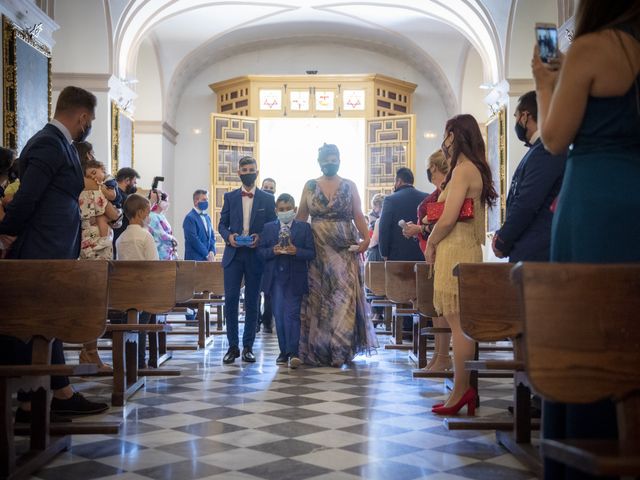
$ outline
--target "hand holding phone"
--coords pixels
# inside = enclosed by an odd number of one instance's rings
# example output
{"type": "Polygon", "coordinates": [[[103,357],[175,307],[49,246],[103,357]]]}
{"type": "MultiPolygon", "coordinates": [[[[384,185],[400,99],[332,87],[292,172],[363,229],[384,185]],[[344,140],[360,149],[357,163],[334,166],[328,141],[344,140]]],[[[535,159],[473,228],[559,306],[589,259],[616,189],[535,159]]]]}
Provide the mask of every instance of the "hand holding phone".
{"type": "Polygon", "coordinates": [[[540,54],[540,58],[542,62],[547,63],[558,57],[558,34],[556,25],[548,23],[536,23],[535,27],[536,39],[540,54]]]}

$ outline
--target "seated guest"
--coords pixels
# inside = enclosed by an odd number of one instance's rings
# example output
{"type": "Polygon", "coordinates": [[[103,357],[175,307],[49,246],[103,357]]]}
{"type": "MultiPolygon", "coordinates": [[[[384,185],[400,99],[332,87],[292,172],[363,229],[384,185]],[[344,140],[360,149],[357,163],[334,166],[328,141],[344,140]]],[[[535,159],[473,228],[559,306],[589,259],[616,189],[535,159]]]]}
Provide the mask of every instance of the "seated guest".
{"type": "Polygon", "coordinates": [[[535,91],[531,91],[520,97],[514,116],[516,120],[515,130],[518,137],[529,149],[518,166],[513,176],[506,204],[506,221],[496,233],[493,240],[493,251],[498,258],[509,257],[510,262],[527,261],[549,261],[551,237],[551,228],[553,216],[550,206],[559,193],[565,168],[566,154],[554,155],[547,151],[541,141],[537,123],[537,103],[535,91]]]}
{"type": "MultiPolygon", "coordinates": [[[[77,153],[71,144],[75,141],[84,141],[89,133],[95,116],[96,98],[91,92],[75,87],[65,87],[58,98],[53,119],[31,138],[22,150],[19,162],[21,184],[12,201],[7,207],[5,216],[0,223],[0,243],[11,259],[78,259],[80,252],[80,223],[79,196],[84,187],[83,177],[77,153]]],[[[108,410],[108,405],[89,401],[73,390],[66,376],[51,376],[53,399],[51,405],[52,414],[95,414],[108,410]]],[[[0,364],[31,364],[31,345],[12,338],[0,337],[0,364]]],[[[16,422],[30,422],[30,395],[19,392],[18,399],[20,406],[16,413],[16,422]]],[[[56,340],[52,344],[52,364],[65,364],[62,342],[56,340]]]]}
{"type": "Polygon", "coordinates": [[[276,212],[278,219],[265,225],[258,247],[258,253],[265,261],[263,284],[265,293],[270,293],[274,302],[276,326],[280,353],[276,361],[277,366],[288,364],[293,370],[302,364],[299,356],[300,326],[300,311],[303,297],[308,291],[308,262],[315,257],[315,245],[310,225],[306,222],[294,220],[297,211],[294,198],[286,193],[279,196],[276,203],[276,212]]]}
{"type": "MultiPolygon", "coordinates": [[[[117,260],[159,260],[158,253],[155,242],[148,230],[149,224],[150,202],[142,196],[137,194],[131,194],[126,199],[124,205],[124,212],[129,224],[126,230],[122,233],[117,242],[117,260]]],[[[138,334],[138,368],[147,368],[145,359],[146,351],[146,333],[142,332],[138,334]]],[[[144,324],[149,323],[151,316],[148,312],[141,312],[139,319],[139,323],[144,324]]]]}

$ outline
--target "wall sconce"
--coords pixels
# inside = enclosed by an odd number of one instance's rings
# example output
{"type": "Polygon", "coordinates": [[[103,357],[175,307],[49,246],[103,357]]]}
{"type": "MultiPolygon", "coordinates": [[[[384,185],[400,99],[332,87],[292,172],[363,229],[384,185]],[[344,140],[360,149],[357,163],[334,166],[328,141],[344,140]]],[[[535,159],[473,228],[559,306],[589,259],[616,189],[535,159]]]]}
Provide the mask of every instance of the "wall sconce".
{"type": "Polygon", "coordinates": [[[426,131],[423,136],[424,136],[425,139],[430,139],[428,140],[434,139],[438,136],[437,135],[435,132],[431,131],[426,131]]]}
{"type": "Polygon", "coordinates": [[[193,134],[198,135],[202,133],[202,130],[199,128],[195,128],[192,130],[193,134]]]}

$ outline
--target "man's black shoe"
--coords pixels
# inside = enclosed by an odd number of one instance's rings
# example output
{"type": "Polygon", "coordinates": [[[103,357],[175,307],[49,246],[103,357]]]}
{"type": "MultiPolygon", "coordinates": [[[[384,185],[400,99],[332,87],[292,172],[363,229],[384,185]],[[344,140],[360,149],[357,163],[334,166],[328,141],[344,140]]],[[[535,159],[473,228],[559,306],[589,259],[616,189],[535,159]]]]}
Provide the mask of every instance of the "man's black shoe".
{"type": "Polygon", "coordinates": [[[286,365],[288,362],[288,355],[283,353],[280,353],[276,360],[276,365],[286,365]]]}
{"type": "Polygon", "coordinates": [[[61,399],[53,398],[51,404],[51,412],[63,415],[87,415],[98,414],[108,410],[109,406],[105,403],[92,402],[86,399],[83,395],[78,392],[76,392],[68,399],[61,399]]]}
{"type": "MultiPolygon", "coordinates": [[[[17,408],[15,416],[15,423],[31,424],[31,411],[27,411],[20,408],[17,408]]],[[[64,417],[53,412],[50,412],[50,423],[70,423],[72,419],[64,417]]]]}
{"type": "Polygon", "coordinates": [[[240,352],[238,347],[229,347],[229,348],[223,358],[223,363],[226,364],[230,364],[234,362],[236,358],[240,357],[240,352]]]}
{"type": "Polygon", "coordinates": [[[256,362],[256,358],[252,351],[248,348],[244,348],[242,352],[242,360],[246,362],[252,363],[256,362]]]}
{"type": "Polygon", "coordinates": [[[272,334],[273,333],[273,329],[270,327],[266,327],[265,325],[264,329],[264,333],[272,334]]]}

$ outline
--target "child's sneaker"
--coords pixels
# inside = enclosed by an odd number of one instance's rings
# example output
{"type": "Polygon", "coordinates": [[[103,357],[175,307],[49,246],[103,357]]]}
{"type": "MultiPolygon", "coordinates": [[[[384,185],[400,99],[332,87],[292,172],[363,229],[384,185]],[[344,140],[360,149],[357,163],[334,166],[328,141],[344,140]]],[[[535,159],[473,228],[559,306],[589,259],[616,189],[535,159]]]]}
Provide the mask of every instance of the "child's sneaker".
{"type": "Polygon", "coordinates": [[[302,363],[302,362],[298,356],[296,355],[292,355],[289,361],[289,367],[292,369],[297,369],[302,363]]]}

